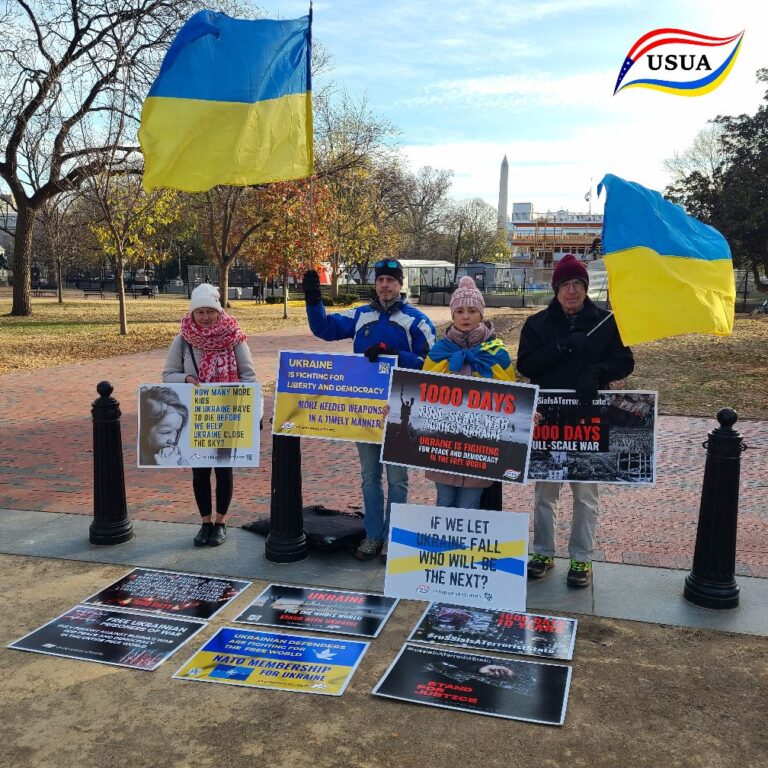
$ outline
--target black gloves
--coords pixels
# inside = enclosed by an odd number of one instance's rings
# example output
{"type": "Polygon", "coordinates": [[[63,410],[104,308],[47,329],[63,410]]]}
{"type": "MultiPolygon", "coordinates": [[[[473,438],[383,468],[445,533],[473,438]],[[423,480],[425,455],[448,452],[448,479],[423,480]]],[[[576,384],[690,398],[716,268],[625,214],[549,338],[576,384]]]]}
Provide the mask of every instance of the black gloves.
{"type": "Polygon", "coordinates": [[[363,354],[367,357],[369,361],[373,363],[377,362],[380,355],[392,355],[396,356],[398,355],[397,351],[393,349],[386,344],[382,342],[381,343],[372,345],[365,349],[363,354]]]}
{"type": "Polygon", "coordinates": [[[320,279],[318,274],[315,270],[311,270],[304,273],[302,281],[302,289],[304,293],[306,305],[310,306],[318,304],[322,302],[322,296],[320,288],[320,279]]]}
{"type": "Polygon", "coordinates": [[[557,341],[557,347],[560,352],[571,354],[580,354],[584,352],[588,346],[589,340],[588,335],[582,332],[576,331],[566,337],[557,341]]]}
{"type": "Polygon", "coordinates": [[[589,405],[597,395],[599,384],[597,372],[593,367],[589,367],[582,372],[576,382],[575,389],[581,405],[589,405]]]}

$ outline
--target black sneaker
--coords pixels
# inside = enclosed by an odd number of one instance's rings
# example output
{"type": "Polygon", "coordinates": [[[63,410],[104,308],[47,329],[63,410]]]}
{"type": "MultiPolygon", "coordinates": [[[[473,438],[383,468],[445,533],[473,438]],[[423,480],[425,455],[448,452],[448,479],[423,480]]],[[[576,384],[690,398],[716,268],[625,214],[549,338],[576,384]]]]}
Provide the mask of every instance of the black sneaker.
{"type": "Polygon", "coordinates": [[[529,560],[527,567],[527,577],[530,579],[540,579],[546,576],[549,570],[554,569],[555,562],[554,557],[550,557],[537,554],[533,554],[529,560]]]}
{"type": "Polygon", "coordinates": [[[208,542],[209,546],[218,546],[224,543],[226,539],[226,525],[223,523],[215,523],[208,542]]]}
{"type": "Polygon", "coordinates": [[[367,537],[365,537],[354,551],[354,557],[359,560],[364,561],[375,558],[379,553],[382,547],[383,541],[367,537]]]}
{"type": "Polygon", "coordinates": [[[207,523],[202,523],[201,527],[194,539],[194,547],[200,547],[208,545],[213,529],[213,524],[209,522],[207,523]]]}
{"type": "Polygon", "coordinates": [[[591,562],[586,562],[571,560],[569,571],[567,577],[567,585],[574,587],[586,587],[590,585],[592,581],[592,566],[591,562]]]}

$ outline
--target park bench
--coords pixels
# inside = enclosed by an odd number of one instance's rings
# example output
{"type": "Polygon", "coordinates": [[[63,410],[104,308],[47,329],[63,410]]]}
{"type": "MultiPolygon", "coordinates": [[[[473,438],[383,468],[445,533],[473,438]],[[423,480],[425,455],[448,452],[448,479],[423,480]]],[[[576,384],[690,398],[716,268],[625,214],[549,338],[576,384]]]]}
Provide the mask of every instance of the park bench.
{"type": "Polygon", "coordinates": [[[90,296],[97,296],[104,300],[104,292],[99,289],[83,289],[84,298],[88,298],[90,296]]]}
{"type": "Polygon", "coordinates": [[[155,299],[155,294],[154,290],[152,286],[144,286],[142,287],[134,287],[126,289],[126,295],[131,294],[135,300],[140,297],[145,297],[149,299],[155,299]]]}
{"type": "Polygon", "coordinates": [[[54,297],[57,295],[56,291],[52,290],[38,289],[32,289],[32,297],[54,297]]]}

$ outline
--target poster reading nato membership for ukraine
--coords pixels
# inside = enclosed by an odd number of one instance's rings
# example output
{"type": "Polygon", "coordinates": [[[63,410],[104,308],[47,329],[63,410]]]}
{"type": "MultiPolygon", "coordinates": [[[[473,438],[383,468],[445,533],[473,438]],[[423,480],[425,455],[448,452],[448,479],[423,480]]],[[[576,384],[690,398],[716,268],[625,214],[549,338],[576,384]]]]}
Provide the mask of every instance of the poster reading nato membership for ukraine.
{"type": "Polygon", "coordinates": [[[657,393],[641,391],[601,391],[589,405],[581,405],[572,391],[541,390],[536,408],[542,417],[534,429],[528,479],[545,482],[594,482],[629,485],[651,485],[655,483],[656,451],[657,393]]]}
{"type": "Polygon", "coordinates": [[[234,384],[143,384],[139,386],[138,466],[156,468],[201,467],[259,467],[259,424],[262,411],[260,386],[256,383],[238,383],[234,384]]]}
{"type": "Polygon", "coordinates": [[[15,649],[149,671],[154,670],[183,645],[207,625],[203,622],[159,616],[152,616],[126,611],[81,605],[74,608],[8,646],[15,649]]]}
{"type": "Polygon", "coordinates": [[[400,369],[394,369],[382,450],[382,462],[508,482],[525,483],[538,386],[510,383],[475,377],[466,377],[400,369]]]}
{"type": "Polygon", "coordinates": [[[395,699],[478,714],[550,725],[560,725],[564,723],[572,669],[568,666],[454,651],[435,647],[424,647],[406,643],[393,663],[373,690],[373,694],[395,699]]]}
{"type": "Polygon", "coordinates": [[[526,568],[528,545],[528,515],[522,513],[400,504],[392,504],[390,536],[385,576],[385,595],[410,599],[519,611],[526,611],[526,568]]]}
{"type": "Polygon", "coordinates": [[[375,364],[362,355],[333,354],[292,351],[280,351],[279,356],[277,381],[274,403],[273,434],[364,442],[381,444],[384,406],[387,402],[391,373],[396,363],[395,356],[381,356],[375,364]]]}
{"type": "Polygon", "coordinates": [[[336,696],[342,695],[351,677],[368,647],[367,642],[337,638],[307,637],[228,627],[223,627],[173,676],[179,679],[336,696]]]}

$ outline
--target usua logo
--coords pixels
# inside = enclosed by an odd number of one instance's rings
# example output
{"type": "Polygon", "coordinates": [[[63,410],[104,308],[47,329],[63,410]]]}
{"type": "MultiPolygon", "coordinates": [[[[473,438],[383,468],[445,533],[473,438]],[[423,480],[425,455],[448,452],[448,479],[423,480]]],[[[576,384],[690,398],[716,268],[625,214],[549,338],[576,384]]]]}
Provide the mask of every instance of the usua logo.
{"type": "Polygon", "coordinates": [[[662,28],[649,32],[638,39],[627,54],[618,76],[613,95],[628,88],[637,87],[646,88],[684,96],[699,96],[709,93],[722,84],[735,64],[743,39],[744,31],[727,37],[718,37],[672,28],[662,28]]]}

